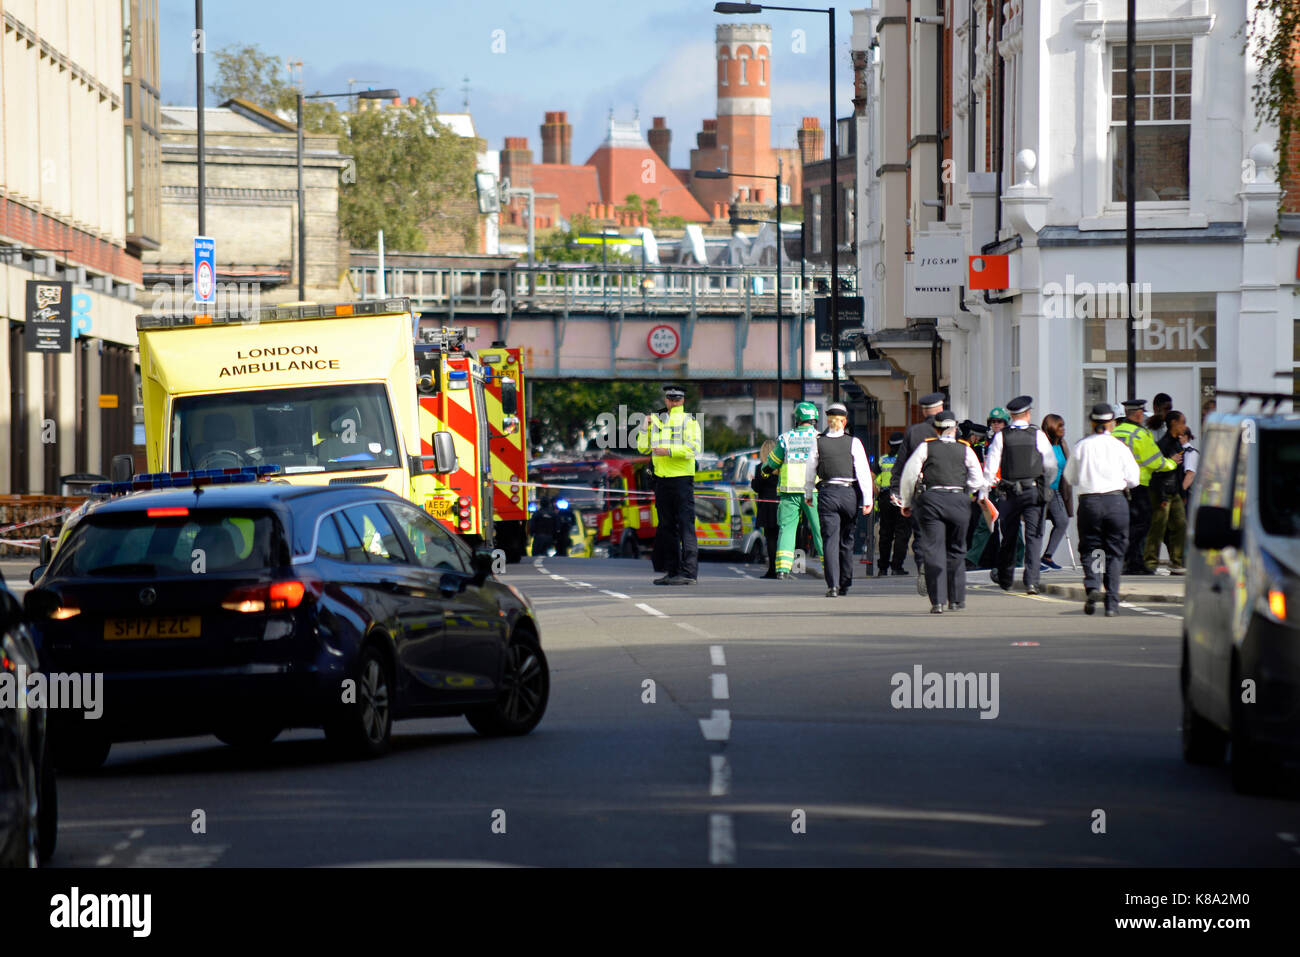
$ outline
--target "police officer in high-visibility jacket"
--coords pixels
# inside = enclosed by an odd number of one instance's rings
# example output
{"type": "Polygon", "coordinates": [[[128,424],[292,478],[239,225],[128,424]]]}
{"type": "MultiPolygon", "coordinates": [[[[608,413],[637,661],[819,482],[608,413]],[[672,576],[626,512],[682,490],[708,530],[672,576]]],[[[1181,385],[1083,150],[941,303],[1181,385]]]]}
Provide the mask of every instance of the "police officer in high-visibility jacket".
{"type": "Polygon", "coordinates": [[[902,432],[894,432],[889,437],[890,454],[881,457],[879,470],[875,482],[877,490],[877,536],[879,540],[879,561],[878,576],[888,575],[892,569],[894,574],[906,574],[904,563],[911,534],[911,522],[903,518],[899,507],[893,500],[890,494],[894,469],[902,470],[907,462],[898,460],[898,451],[905,440],[902,432]]]}
{"type": "Polygon", "coordinates": [[[676,385],[667,385],[662,389],[668,414],[648,416],[645,427],[638,436],[636,444],[639,451],[653,456],[656,477],[655,501],[659,526],[664,532],[667,545],[666,574],[654,581],[655,585],[692,585],[696,583],[698,571],[698,547],[695,526],[694,479],[697,458],[702,448],[700,427],[695,417],[684,412],[685,390],[676,385]]]}
{"type": "Polygon", "coordinates": [[[1047,489],[1059,468],[1055,454],[1045,432],[1029,423],[1033,399],[1029,396],[1019,396],[1006,404],[1012,419],[1008,427],[994,435],[986,452],[984,470],[986,483],[990,488],[997,487],[1006,494],[998,507],[1000,512],[998,524],[1001,538],[997,567],[990,576],[1004,591],[1009,590],[1014,580],[1016,544],[1020,525],[1023,519],[1025,540],[1024,581],[1027,594],[1037,595],[1040,573],[1041,539],[1047,489]]]}
{"type": "Polygon", "coordinates": [[[966,532],[971,516],[969,492],[983,492],[985,483],[978,458],[968,443],[956,438],[957,419],[952,411],[941,411],[934,416],[933,427],[939,434],[928,439],[909,457],[900,479],[900,496],[905,517],[915,510],[923,539],[921,551],[925,565],[926,587],[933,615],[942,613],[945,597],[949,611],[965,608],[965,572],[966,532]]]}
{"type": "Polygon", "coordinates": [[[1138,575],[1152,574],[1145,566],[1144,556],[1145,544],[1152,518],[1152,507],[1149,488],[1153,473],[1175,470],[1181,458],[1181,452],[1173,458],[1166,457],[1161,451],[1151,432],[1145,427],[1146,399],[1130,399],[1123,402],[1126,418],[1113,427],[1111,435],[1127,446],[1134,456],[1140,471],[1140,487],[1131,491],[1129,498],[1129,515],[1128,542],[1124,573],[1138,575]]]}
{"type": "Polygon", "coordinates": [[[765,464],[769,470],[781,469],[778,484],[778,515],[779,533],[776,569],[779,579],[790,580],[796,534],[801,512],[812,531],[814,548],[818,555],[823,551],[814,484],[817,471],[818,435],[815,427],[820,413],[812,402],[802,401],[795,406],[795,428],[780,435],[765,464]]]}

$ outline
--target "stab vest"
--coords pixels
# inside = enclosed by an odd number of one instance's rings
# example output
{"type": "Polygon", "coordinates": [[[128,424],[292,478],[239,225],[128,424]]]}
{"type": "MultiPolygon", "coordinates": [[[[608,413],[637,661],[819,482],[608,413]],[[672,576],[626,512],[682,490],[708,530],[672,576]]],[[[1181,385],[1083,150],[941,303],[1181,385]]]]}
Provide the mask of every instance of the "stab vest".
{"type": "Polygon", "coordinates": [[[922,468],[921,477],[921,484],[928,488],[944,486],[951,487],[965,487],[967,483],[966,460],[966,450],[968,446],[959,441],[945,442],[936,437],[927,440],[928,445],[927,458],[922,468]]]}
{"type": "Polygon", "coordinates": [[[844,478],[853,479],[855,475],[852,453],[852,437],[846,433],[837,437],[829,437],[824,434],[818,437],[817,477],[824,482],[836,478],[844,478]]]}
{"type": "Polygon", "coordinates": [[[1045,473],[1042,455],[1037,446],[1037,430],[1033,426],[1020,429],[1005,428],[1002,433],[1001,478],[1007,482],[1028,481],[1042,478],[1045,473]]]}

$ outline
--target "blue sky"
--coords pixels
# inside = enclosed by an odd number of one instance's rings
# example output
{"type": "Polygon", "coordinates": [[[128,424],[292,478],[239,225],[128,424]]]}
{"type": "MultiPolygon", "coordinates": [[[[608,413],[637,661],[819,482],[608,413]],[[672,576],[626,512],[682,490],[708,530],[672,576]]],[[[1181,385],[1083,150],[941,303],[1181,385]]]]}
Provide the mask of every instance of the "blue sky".
{"type": "MultiPolygon", "coordinates": [[[[256,44],[270,54],[301,61],[307,91],[347,91],[349,77],[398,90],[406,97],[437,88],[441,109],[460,111],[464,77],[469,76],[470,107],[480,134],[496,149],[507,135],[525,135],[540,161],[539,128],[546,110],[567,110],[573,127],[573,161],[581,164],[600,142],[610,108],[619,120],[630,120],[639,106],[643,131],[654,115],[665,115],[673,133],[671,163],[684,167],[702,119],[715,113],[713,39],[717,22],[763,22],[773,26],[773,128],[776,145],[795,146],[794,131],[805,114],[829,121],[826,15],[773,12],[749,18],[714,15],[712,0],[664,0],[644,4],[628,0],[549,0],[481,0],[466,2],[399,0],[206,0],[204,14],[209,52],[231,44],[256,44]],[[794,53],[795,29],[804,29],[806,52],[794,53]]],[[[195,5],[189,0],[159,0],[163,103],[189,105],[195,102],[194,58],[190,49],[195,5]]],[[[852,78],[848,49],[851,21],[847,7],[837,13],[839,115],[851,112],[852,78]]],[[[205,68],[209,84],[215,75],[215,60],[209,55],[205,68]]]]}

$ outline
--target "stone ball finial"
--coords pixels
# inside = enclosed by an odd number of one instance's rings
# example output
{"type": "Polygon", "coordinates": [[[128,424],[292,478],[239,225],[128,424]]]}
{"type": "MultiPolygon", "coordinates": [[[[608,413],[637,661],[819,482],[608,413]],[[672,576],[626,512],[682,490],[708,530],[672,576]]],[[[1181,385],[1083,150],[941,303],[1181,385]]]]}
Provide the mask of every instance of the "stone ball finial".
{"type": "Polygon", "coordinates": [[[1027,148],[1018,152],[1015,159],[1016,179],[1021,182],[1028,183],[1031,174],[1037,167],[1037,157],[1033,150],[1027,148]]]}
{"type": "Polygon", "coordinates": [[[1278,157],[1276,152],[1271,143],[1261,141],[1253,146],[1249,152],[1249,158],[1256,168],[1272,168],[1277,165],[1278,157]]]}

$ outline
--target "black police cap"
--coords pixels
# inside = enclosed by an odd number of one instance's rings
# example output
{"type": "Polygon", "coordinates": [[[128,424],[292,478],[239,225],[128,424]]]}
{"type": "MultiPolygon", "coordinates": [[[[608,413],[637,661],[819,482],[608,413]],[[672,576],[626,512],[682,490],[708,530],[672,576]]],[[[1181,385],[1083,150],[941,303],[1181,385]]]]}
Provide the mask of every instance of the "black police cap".
{"type": "Polygon", "coordinates": [[[685,390],[680,386],[676,384],[665,384],[662,388],[663,395],[668,398],[685,398],[685,390]]]}
{"type": "Polygon", "coordinates": [[[919,401],[920,406],[925,407],[930,407],[944,404],[945,398],[945,394],[936,392],[923,396],[919,401]]]}
{"type": "Polygon", "coordinates": [[[1017,414],[1022,413],[1030,409],[1033,404],[1033,400],[1031,396],[1023,395],[1014,398],[1007,403],[1006,408],[1012,414],[1017,414]]]}
{"type": "Polygon", "coordinates": [[[934,417],[933,423],[936,428],[941,430],[951,428],[956,426],[957,422],[955,415],[951,410],[945,410],[937,413],[934,417]]]}
{"type": "Polygon", "coordinates": [[[1114,411],[1110,403],[1100,402],[1093,405],[1090,415],[1091,420],[1097,422],[1112,421],[1114,418],[1114,411]]]}

